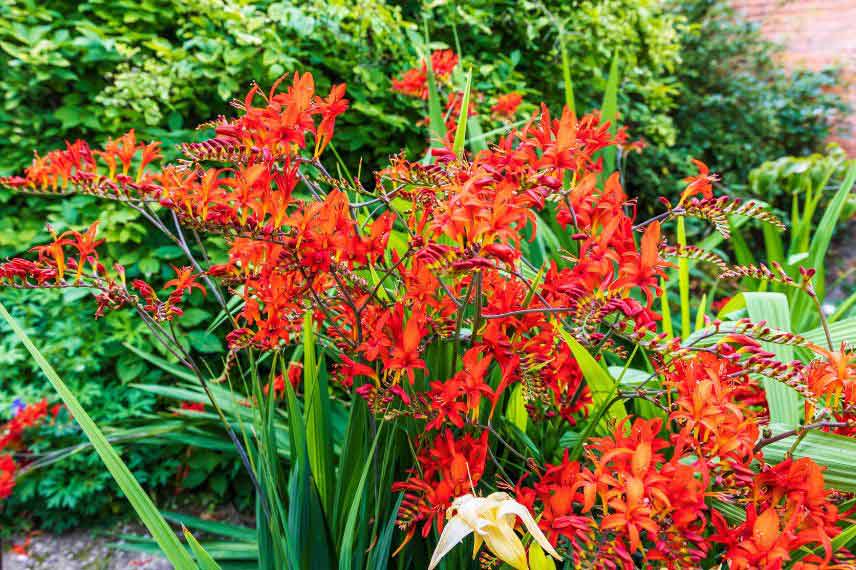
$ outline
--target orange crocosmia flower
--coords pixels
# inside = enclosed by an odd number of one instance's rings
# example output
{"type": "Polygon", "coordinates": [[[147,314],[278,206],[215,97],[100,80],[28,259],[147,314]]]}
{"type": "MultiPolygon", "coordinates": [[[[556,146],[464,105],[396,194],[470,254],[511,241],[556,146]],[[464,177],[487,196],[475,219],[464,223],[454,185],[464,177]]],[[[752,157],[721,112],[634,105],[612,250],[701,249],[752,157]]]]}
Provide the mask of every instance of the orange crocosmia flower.
{"type": "Polygon", "coordinates": [[[172,287],[176,289],[170,295],[170,299],[175,302],[179,302],[185,292],[192,292],[194,288],[200,290],[204,296],[206,293],[205,287],[195,281],[200,276],[193,273],[193,268],[189,266],[185,266],[181,267],[171,266],[176,275],[176,277],[168,281],[164,284],[164,289],[172,287]]]}
{"type": "Polygon", "coordinates": [[[491,112],[496,115],[501,117],[510,118],[516,114],[517,110],[523,99],[521,94],[515,92],[514,92],[498,96],[496,104],[491,107],[491,112]]]}
{"type": "Polygon", "coordinates": [[[314,157],[318,158],[332,138],[335,125],[336,118],[347,110],[349,102],[344,96],[346,88],[346,83],[333,86],[329,94],[326,98],[316,98],[315,106],[321,115],[322,119],[316,130],[316,144],[314,157]]]}
{"type": "Polygon", "coordinates": [[[452,50],[437,50],[432,53],[431,60],[432,69],[435,75],[440,79],[445,79],[450,75],[459,62],[459,56],[452,50]]]}
{"type": "Polygon", "coordinates": [[[630,250],[623,253],[618,276],[612,287],[619,290],[628,290],[632,287],[638,287],[645,293],[648,308],[652,307],[655,295],[660,295],[659,281],[666,276],[665,269],[672,265],[659,257],[660,236],[661,231],[659,222],[653,222],[646,228],[641,241],[641,252],[630,250]]]}
{"type": "Polygon", "coordinates": [[[17,469],[17,465],[10,455],[6,454],[0,456],[0,500],[6,499],[11,495],[15,485],[15,473],[17,469]]]}
{"type": "Polygon", "coordinates": [[[420,315],[414,312],[407,321],[403,331],[391,349],[387,364],[391,368],[406,371],[411,383],[415,382],[415,369],[426,369],[425,362],[419,356],[421,342],[424,335],[424,315],[420,315]]]}
{"type": "Polygon", "coordinates": [[[403,94],[413,96],[422,99],[427,99],[427,75],[425,69],[410,69],[405,72],[400,79],[392,79],[392,89],[403,94]]]}
{"type": "Polygon", "coordinates": [[[807,368],[804,375],[806,384],[813,394],[819,397],[829,397],[829,404],[836,409],[840,407],[841,401],[851,405],[856,404],[856,349],[848,347],[843,341],[838,351],[828,350],[815,345],[810,346],[813,351],[823,356],[823,358],[814,360],[807,368]]]}
{"type": "Polygon", "coordinates": [[[683,204],[688,198],[701,194],[705,198],[712,198],[712,184],[720,179],[717,174],[710,174],[709,167],[704,163],[695,159],[690,159],[699,171],[697,175],[687,177],[683,180],[687,185],[680,198],[679,204],[683,204]]]}

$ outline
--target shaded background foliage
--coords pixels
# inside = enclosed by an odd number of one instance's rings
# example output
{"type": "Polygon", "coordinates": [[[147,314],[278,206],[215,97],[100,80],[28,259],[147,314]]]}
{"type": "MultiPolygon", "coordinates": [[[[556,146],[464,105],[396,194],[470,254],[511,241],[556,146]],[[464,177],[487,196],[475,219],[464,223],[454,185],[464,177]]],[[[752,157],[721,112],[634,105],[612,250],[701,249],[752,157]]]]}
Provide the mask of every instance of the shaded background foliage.
{"type": "MultiPolygon", "coordinates": [[[[642,137],[649,147],[624,161],[628,190],[650,204],[687,171],[689,156],[703,159],[723,175],[724,183],[740,190],[751,170],[768,159],[816,152],[831,129],[829,120],[844,109],[839,98],[827,90],[837,79],[833,71],[786,74],[772,60],[776,49],[721,2],[698,0],[681,2],[646,0],[490,1],[414,3],[379,0],[346,1],[128,0],[51,1],[13,0],[0,5],[0,175],[18,171],[31,161],[31,148],[56,147],[65,139],[85,138],[99,143],[132,127],[143,140],[156,138],[175,143],[193,138],[196,123],[228,110],[228,100],[245,92],[253,79],[269,86],[280,74],[299,69],[313,72],[322,92],[335,82],[347,81],[351,108],[337,123],[336,149],[348,166],[360,164],[367,182],[372,169],[401,148],[414,155],[424,147],[424,129],[417,124],[425,112],[420,102],[392,93],[390,77],[415,64],[424,49],[459,46],[466,65],[471,65],[486,128],[497,127],[486,111],[500,93],[523,92],[527,114],[543,99],[554,110],[563,102],[558,34],[565,34],[579,110],[598,107],[612,54],[620,54],[622,79],[619,108],[633,138],[642,137]],[[428,21],[432,45],[426,47],[422,20],[428,21]]],[[[130,389],[128,384],[171,381],[168,375],[126,352],[123,342],[151,349],[141,323],[118,312],[96,324],[80,293],[70,290],[60,293],[3,291],[2,299],[41,344],[97,419],[122,426],[164,407],[151,393],[130,389]]],[[[61,231],[99,218],[110,256],[129,268],[129,276],[169,275],[169,263],[180,263],[180,250],[149,230],[136,213],[84,197],[52,202],[0,193],[0,256],[14,255],[47,238],[45,221],[61,231]]],[[[104,490],[107,476],[91,453],[81,453],[21,482],[21,492],[0,515],[4,529],[17,514],[28,510],[42,527],[60,529],[111,511],[111,495],[104,490]]],[[[190,463],[192,486],[222,493],[235,475],[205,453],[188,458],[183,447],[128,447],[133,467],[149,487],[172,486],[181,463],[190,463]]],[[[6,334],[0,341],[0,419],[6,417],[13,398],[35,401],[48,391],[29,360],[6,334]]],[[[196,351],[217,358],[222,344],[203,327],[215,311],[200,296],[178,325],[189,331],[196,351]]],[[[76,443],[77,431],[61,423],[42,429],[43,449],[76,443]]]]}

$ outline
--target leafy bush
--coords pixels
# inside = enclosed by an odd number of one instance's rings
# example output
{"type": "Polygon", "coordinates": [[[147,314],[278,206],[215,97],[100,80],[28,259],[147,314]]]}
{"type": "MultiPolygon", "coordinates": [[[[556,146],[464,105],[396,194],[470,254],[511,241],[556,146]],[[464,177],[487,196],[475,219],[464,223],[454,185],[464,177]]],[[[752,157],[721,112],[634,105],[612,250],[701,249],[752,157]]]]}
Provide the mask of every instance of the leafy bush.
{"type": "MultiPolygon", "coordinates": [[[[735,184],[761,160],[815,149],[828,130],[826,119],[840,103],[823,89],[835,79],[833,74],[800,73],[792,83],[771,63],[771,50],[750,27],[732,21],[727,11],[708,2],[683,3],[678,15],[653,1],[617,0],[558,2],[471,2],[436,6],[428,11],[430,46],[425,43],[421,9],[410,3],[360,2],[359,11],[347,3],[267,1],[248,4],[229,0],[84,2],[17,0],[0,5],[0,75],[4,96],[0,112],[0,173],[21,169],[41,141],[86,138],[100,142],[131,126],[141,137],[161,139],[166,157],[175,156],[174,144],[201,136],[191,129],[203,120],[229,111],[228,100],[256,79],[268,85],[287,69],[311,70],[320,90],[347,80],[351,109],[338,120],[335,149],[343,159],[330,165],[350,165],[370,185],[372,172],[402,148],[411,158],[421,151],[427,136],[414,120],[425,114],[424,104],[392,92],[390,78],[416,62],[430,48],[461,46],[463,65],[474,67],[474,99],[486,132],[507,122],[486,112],[503,93],[523,93],[520,117],[533,111],[541,97],[554,109],[563,101],[560,36],[567,47],[577,106],[581,111],[598,107],[613,54],[620,54],[622,84],[619,108],[633,136],[642,136],[652,144],[643,154],[625,160],[627,191],[650,199],[683,172],[689,156],[703,156],[735,184]],[[740,73],[732,74],[736,56],[749,53],[740,73]],[[710,62],[718,57],[723,61],[711,74],[710,62]]],[[[75,389],[110,395],[110,402],[122,402],[122,411],[83,398],[98,420],[121,424],[164,406],[149,393],[130,394],[119,383],[161,383],[172,375],[123,351],[124,341],[149,351],[152,337],[137,320],[109,315],[100,327],[74,309],[77,292],[67,291],[61,308],[50,295],[37,295],[3,294],[3,299],[20,307],[15,313],[36,337],[49,339],[47,357],[76,361],[64,374],[75,389]]],[[[0,256],[16,255],[50,238],[43,224],[47,220],[60,232],[89,222],[96,211],[109,256],[128,267],[128,278],[168,279],[171,264],[182,264],[182,251],[172,242],[147,230],[142,214],[81,196],[49,202],[3,192],[4,215],[0,221],[0,256]]],[[[219,310],[214,301],[197,297],[178,328],[195,348],[209,355],[221,354],[223,344],[207,331],[207,321],[219,310]]],[[[7,401],[20,395],[30,402],[41,397],[33,369],[7,341],[2,347],[9,374],[0,380],[7,401]]],[[[39,476],[62,480],[64,466],[33,473],[32,486],[38,487],[39,476]]],[[[48,526],[66,511],[40,506],[48,526]]],[[[88,455],[80,468],[91,469],[94,455],[88,455]]],[[[152,455],[152,468],[162,460],[152,455]]]]}
{"type": "Polygon", "coordinates": [[[821,150],[844,106],[840,97],[831,90],[838,78],[835,70],[785,72],[774,60],[778,47],[762,37],[754,24],[741,20],[727,3],[709,0],[672,3],[675,12],[683,17],[684,24],[680,26],[681,62],[675,69],[675,89],[671,117],[678,136],[671,145],[655,145],[629,161],[628,178],[640,192],[654,193],[678,173],[690,158],[699,158],[723,173],[723,183],[730,187],[745,185],[749,172],[764,162],[788,155],[800,156],[821,150]]]}
{"type": "MultiPolygon", "coordinates": [[[[169,238],[193,231],[217,240],[180,243],[187,265],[173,267],[168,279],[130,277],[131,269],[110,264],[96,237],[97,226],[63,232],[30,255],[0,264],[0,285],[24,290],[88,288],[100,315],[129,309],[142,321],[166,354],[155,362],[181,380],[176,386],[143,386],[148,391],[183,401],[178,439],[212,449],[228,443],[253,483],[256,530],[167,514],[168,519],[230,539],[201,544],[184,528],[188,550],[57,372],[1,304],[0,314],[60,395],[164,553],[178,570],[216,570],[236,562],[262,568],[437,566],[471,568],[468,550],[457,546],[472,533],[484,566],[554,568],[553,559],[599,570],[668,564],[673,568],[852,566],[850,510],[856,422],[855,320],[826,319],[815,279],[847,198],[856,184],[856,162],[851,161],[793,276],[780,265],[733,265],[687,240],[686,218],[708,221],[721,239],[729,238],[732,218],[757,220],[781,232],[787,228],[769,209],[712,193],[718,176],[697,160],[681,191],[660,201],[662,214],[638,219],[611,160],[595,160],[627,141],[610,108],[579,117],[567,106],[552,116],[546,106],[491,147],[467,130],[482,130],[477,116],[470,116],[472,76],[460,77],[456,53],[441,50],[404,74],[396,89],[429,100],[431,147],[418,161],[395,156],[368,190],[351,176],[332,176],[322,160],[348,103],[344,84],[319,93],[311,75],[298,73],[266,94],[252,87],[237,117],[218,122],[210,139],[181,146],[182,160],[170,162],[130,132],[99,150],[79,141],[36,160],[22,175],[0,179],[11,190],[98,198],[139,212],[169,238]],[[216,299],[223,312],[209,323],[229,347],[224,359],[204,357],[179,325],[203,290],[216,299]],[[709,262],[733,297],[713,316],[704,295],[690,302],[690,262],[709,262]],[[763,280],[762,291],[735,290],[725,279],[763,280]],[[677,288],[680,320],[672,323],[668,287],[677,288]],[[455,121],[442,116],[440,84],[449,97],[455,121]]],[[[0,463],[4,495],[14,490],[10,476],[29,465],[26,436],[41,412],[24,409],[11,422],[0,463]]],[[[613,101],[618,84],[613,73],[604,100],[613,101]]],[[[151,430],[168,425],[164,418],[152,418],[151,430]]]]}

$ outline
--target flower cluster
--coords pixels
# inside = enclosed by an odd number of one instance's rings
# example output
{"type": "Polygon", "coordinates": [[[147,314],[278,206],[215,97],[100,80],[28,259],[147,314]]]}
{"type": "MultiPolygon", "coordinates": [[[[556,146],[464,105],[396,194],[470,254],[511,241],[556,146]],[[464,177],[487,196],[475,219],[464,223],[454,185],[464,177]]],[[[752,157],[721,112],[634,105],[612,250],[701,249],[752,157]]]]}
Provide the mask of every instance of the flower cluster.
{"type": "Polygon", "coordinates": [[[720,513],[714,511],[712,517],[717,532],[711,539],[726,546],[726,555],[734,569],[741,570],[755,568],[781,569],[797,550],[805,545],[820,547],[821,553],[805,558],[800,564],[800,568],[831,568],[832,553],[831,539],[841,531],[835,524],[840,518],[836,506],[828,501],[830,491],[825,489],[821,468],[807,457],[796,460],[789,459],[757,475],[747,501],[745,522],[731,526],[720,513]]]}
{"type": "Polygon", "coordinates": [[[15,475],[19,466],[11,455],[25,450],[24,434],[29,429],[40,425],[49,414],[56,416],[59,410],[59,406],[54,406],[52,410],[48,410],[48,401],[43,399],[39,402],[27,405],[17,399],[13,405],[13,417],[0,427],[0,501],[10,496],[15,485],[15,475]]]}
{"type": "MultiPolygon", "coordinates": [[[[4,185],[31,192],[81,192],[129,204],[180,244],[190,260],[159,290],[139,279],[126,286],[123,267],[106,270],[98,254],[95,225],[85,232],[67,231],[35,250],[37,259],[13,259],[0,266],[0,285],[23,287],[85,286],[95,290],[99,313],[129,305],[139,313],[158,340],[175,341],[167,322],[181,314],[181,301],[196,289],[222,299],[221,288],[241,301],[230,314],[225,377],[244,350],[284,351],[309,323],[339,362],[333,367],[336,395],[363,398],[374,417],[407,424],[413,457],[391,489],[403,494],[398,520],[406,544],[418,533],[425,538],[471,507],[500,532],[511,533],[521,505],[539,516],[538,525],[554,547],[591,568],[697,568],[719,555],[708,539],[714,535],[732,567],[777,567],[796,547],[820,545],[824,564],[848,554],[827,548],[842,518],[824,489],[821,469],[808,459],[772,465],[764,457],[762,436],[769,412],[755,374],[795,387],[806,398],[808,418],[830,409],[848,430],[853,427],[854,369],[852,348],[824,352],[795,335],[772,331],[762,323],[736,322],[728,335],[717,320],[701,346],[657,330],[662,318],[654,309],[672,265],[667,255],[705,257],[706,252],[667,245],[667,221],[690,214],[727,226],[728,215],[746,215],[775,224],[775,217],[755,206],[712,196],[716,176],[698,160],[675,206],[653,219],[640,221],[617,172],[605,172],[604,154],[627,141],[626,132],[593,113],[579,117],[567,107],[556,117],[544,106],[522,126],[511,127],[493,146],[475,153],[463,152],[449,140],[437,142],[425,161],[393,157],[368,189],[360,179],[333,177],[319,158],[333,135],[337,116],[347,109],[344,85],[334,86],[326,97],[317,95],[311,74],[295,74],[283,91],[279,80],[266,95],[255,85],[237,106],[240,117],[212,121],[213,138],[181,147],[185,158],[156,170],[159,146],[137,143],[132,132],[97,152],[81,141],[37,159],[23,176],[0,180],[4,185]],[[526,422],[554,449],[561,433],[570,430],[597,434],[571,454],[567,449],[536,460],[507,442],[499,432],[527,441],[526,422]],[[597,386],[590,376],[605,362],[629,362],[641,347],[653,372],[641,385],[597,386]],[[224,238],[226,262],[203,267],[183,238],[181,227],[224,238]],[[801,344],[822,357],[810,365],[778,362],[760,343],[801,344]],[[713,501],[735,502],[746,510],[745,520],[736,525],[718,512],[713,501]],[[476,497],[479,485],[513,490],[518,500],[476,497]],[[651,409],[635,419],[625,412],[635,402],[651,409]],[[161,221],[164,214],[176,223],[174,232],[161,221]]],[[[451,81],[459,57],[446,50],[431,56],[433,75],[451,89],[449,105],[463,104],[451,81]]],[[[425,99],[429,87],[427,62],[393,82],[397,91],[425,99]]],[[[299,383],[303,371],[294,366],[263,389],[275,397],[299,383]]],[[[497,101],[492,113],[505,119],[516,113],[522,98],[511,93],[497,101]]],[[[525,564],[518,543],[506,536],[515,565],[525,564]]],[[[196,371],[189,354],[176,343],[175,359],[196,371]]],[[[488,548],[504,561],[499,542],[488,548]]]]}

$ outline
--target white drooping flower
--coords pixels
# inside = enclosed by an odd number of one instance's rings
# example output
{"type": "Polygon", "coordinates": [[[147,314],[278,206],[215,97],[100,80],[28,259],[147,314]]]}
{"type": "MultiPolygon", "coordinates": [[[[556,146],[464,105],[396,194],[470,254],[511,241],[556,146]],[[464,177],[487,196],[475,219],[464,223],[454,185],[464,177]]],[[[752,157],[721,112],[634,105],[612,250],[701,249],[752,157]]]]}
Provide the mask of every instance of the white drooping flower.
{"type": "Polygon", "coordinates": [[[475,541],[473,552],[474,559],[483,542],[496,557],[519,570],[528,570],[526,551],[519,536],[513,530],[518,516],[533,538],[545,551],[558,560],[562,560],[538,526],[534,518],[527,508],[510,497],[507,493],[498,492],[485,497],[480,497],[469,494],[456,498],[447,512],[448,521],[442,533],[427,570],[433,570],[447,553],[467,536],[473,532],[475,541]]]}

